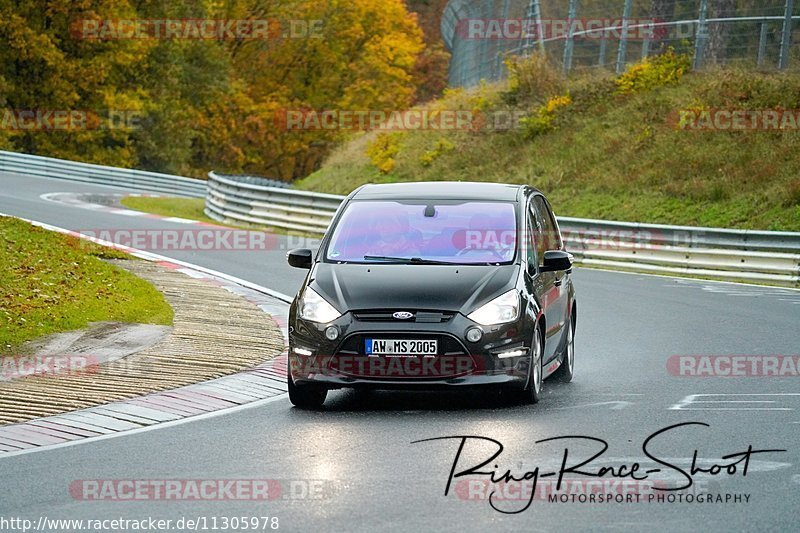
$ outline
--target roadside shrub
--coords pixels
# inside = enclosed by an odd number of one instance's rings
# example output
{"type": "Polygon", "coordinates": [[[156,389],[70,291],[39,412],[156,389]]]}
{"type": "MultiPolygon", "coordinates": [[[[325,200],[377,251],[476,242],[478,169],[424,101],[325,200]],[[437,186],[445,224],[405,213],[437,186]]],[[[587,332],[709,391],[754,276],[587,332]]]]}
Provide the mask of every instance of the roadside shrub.
{"type": "Polygon", "coordinates": [[[511,103],[528,100],[535,100],[542,101],[550,95],[563,93],[565,85],[565,80],[561,73],[549,62],[546,55],[541,53],[535,53],[527,57],[511,57],[505,61],[508,72],[508,89],[505,95],[507,100],[511,103]]]}
{"type": "Polygon", "coordinates": [[[633,94],[650,90],[660,87],[678,84],[683,77],[691,69],[691,60],[689,56],[677,54],[671,49],[665,53],[657,56],[646,58],[640,62],[633,65],[616,80],[617,94],[633,94]]]}
{"type": "Polygon", "coordinates": [[[380,173],[387,174],[394,170],[395,164],[395,156],[400,152],[400,134],[389,134],[381,133],[376,136],[375,140],[368,145],[366,153],[372,163],[380,173]]]}
{"type": "Polygon", "coordinates": [[[557,129],[557,121],[561,112],[572,104],[572,97],[568,94],[550,98],[546,104],[540,107],[533,116],[521,119],[521,122],[525,128],[525,134],[527,138],[533,138],[557,129]]]}
{"type": "Polygon", "coordinates": [[[420,158],[420,163],[425,167],[429,166],[437,159],[444,154],[450,152],[455,149],[455,144],[446,138],[440,138],[437,142],[433,150],[425,151],[420,158]]]}

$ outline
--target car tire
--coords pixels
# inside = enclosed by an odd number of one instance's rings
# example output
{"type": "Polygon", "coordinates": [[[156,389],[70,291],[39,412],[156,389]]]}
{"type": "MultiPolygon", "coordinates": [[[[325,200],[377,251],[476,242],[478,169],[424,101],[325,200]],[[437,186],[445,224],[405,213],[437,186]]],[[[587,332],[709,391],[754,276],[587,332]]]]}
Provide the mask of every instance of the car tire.
{"type": "Polygon", "coordinates": [[[316,410],[322,407],[327,397],[327,389],[316,385],[307,385],[299,386],[295,384],[290,374],[287,377],[289,398],[291,403],[298,408],[310,410],[316,410]]]}
{"type": "Polygon", "coordinates": [[[541,398],[541,393],[543,381],[543,368],[542,368],[544,348],[544,341],[542,331],[539,323],[537,323],[535,329],[531,349],[531,361],[529,377],[529,382],[524,392],[523,399],[525,403],[532,404],[538,403],[541,398]]]}
{"type": "Polygon", "coordinates": [[[553,374],[553,380],[560,382],[567,383],[572,381],[574,377],[575,349],[574,344],[574,338],[576,326],[575,321],[570,319],[570,326],[567,334],[568,336],[564,347],[561,364],[557,370],[553,374]]]}
{"type": "Polygon", "coordinates": [[[501,389],[502,397],[512,404],[536,404],[540,400],[543,377],[542,365],[543,345],[543,339],[539,324],[537,324],[532,338],[531,351],[531,362],[529,366],[529,370],[528,381],[523,389],[501,389]]]}

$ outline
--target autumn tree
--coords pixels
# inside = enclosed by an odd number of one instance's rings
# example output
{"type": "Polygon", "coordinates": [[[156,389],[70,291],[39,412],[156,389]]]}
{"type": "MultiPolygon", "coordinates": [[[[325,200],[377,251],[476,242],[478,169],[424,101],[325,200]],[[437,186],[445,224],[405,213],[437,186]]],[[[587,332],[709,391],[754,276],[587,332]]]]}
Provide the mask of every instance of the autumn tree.
{"type": "MultiPolygon", "coordinates": [[[[418,56],[423,48],[422,35],[415,18],[407,10],[402,0],[384,0],[379,3],[369,0],[310,0],[293,3],[240,2],[235,9],[226,8],[240,16],[244,13],[277,19],[284,24],[294,23],[311,28],[307,36],[269,40],[257,40],[228,43],[235,71],[243,84],[244,95],[217,107],[216,112],[227,117],[238,117],[239,127],[229,133],[226,144],[235,147],[236,156],[246,171],[260,170],[274,177],[289,179],[306,175],[317,167],[333,143],[340,141],[344,135],[338,131],[284,131],[277,119],[284,110],[391,110],[408,108],[415,100],[417,83],[413,73],[418,56]]],[[[217,151],[212,157],[217,160],[226,156],[217,151]]]]}
{"type": "Polygon", "coordinates": [[[303,176],[316,169],[332,145],[346,136],[338,131],[288,131],[275,119],[286,109],[394,110],[407,108],[415,102],[420,84],[418,67],[424,44],[418,21],[401,0],[198,0],[190,2],[164,2],[160,0],[0,0],[0,105],[3,110],[84,110],[100,115],[111,110],[125,110],[142,115],[134,128],[90,127],[73,131],[5,128],[0,135],[0,147],[44,155],[199,176],[212,169],[258,174],[287,179],[303,176]],[[83,21],[145,20],[191,20],[268,21],[270,33],[259,38],[210,39],[194,38],[87,38],[75,29],[83,21]]]}

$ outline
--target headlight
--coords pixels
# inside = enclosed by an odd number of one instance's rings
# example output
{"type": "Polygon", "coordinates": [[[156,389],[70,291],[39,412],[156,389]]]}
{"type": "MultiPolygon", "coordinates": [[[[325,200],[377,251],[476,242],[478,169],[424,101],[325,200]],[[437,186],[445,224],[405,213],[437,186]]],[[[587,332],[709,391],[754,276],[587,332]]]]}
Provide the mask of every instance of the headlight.
{"type": "Polygon", "coordinates": [[[516,290],[511,290],[496,298],[478,309],[469,315],[468,318],[482,325],[488,326],[501,324],[515,321],[519,317],[520,301],[519,296],[516,290]]]}
{"type": "Polygon", "coordinates": [[[318,323],[329,323],[342,315],[329,303],[311,288],[306,288],[304,295],[300,302],[298,307],[299,311],[299,317],[305,320],[318,323]]]}

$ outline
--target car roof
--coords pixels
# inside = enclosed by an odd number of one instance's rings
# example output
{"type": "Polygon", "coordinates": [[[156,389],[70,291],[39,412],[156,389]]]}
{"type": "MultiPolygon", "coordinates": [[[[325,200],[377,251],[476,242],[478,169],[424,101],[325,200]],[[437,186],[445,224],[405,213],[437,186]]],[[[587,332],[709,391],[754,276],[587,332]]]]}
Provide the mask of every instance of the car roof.
{"type": "Polygon", "coordinates": [[[420,182],[389,184],[369,184],[362,187],[354,193],[353,198],[360,200],[393,199],[424,199],[485,200],[516,201],[523,185],[477,182],[443,182],[420,182]]]}

